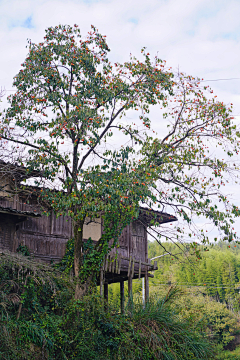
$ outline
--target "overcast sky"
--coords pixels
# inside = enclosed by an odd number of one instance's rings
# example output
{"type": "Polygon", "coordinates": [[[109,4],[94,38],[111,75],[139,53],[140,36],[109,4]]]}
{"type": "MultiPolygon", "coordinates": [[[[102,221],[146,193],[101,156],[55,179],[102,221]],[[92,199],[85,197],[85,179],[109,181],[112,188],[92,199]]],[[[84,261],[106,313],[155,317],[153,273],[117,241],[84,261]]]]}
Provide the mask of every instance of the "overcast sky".
{"type": "MultiPolygon", "coordinates": [[[[168,65],[192,75],[207,79],[220,79],[240,77],[239,71],[240,39],[240,0],[234,0],[193,0],[161,0],[120,0],[99,1],[39,0],[0,0],[0,33],[1,49],[0,84],[8,90],[12,88],[12,78],[18,72],[27,52],[26,46],[28,37],[34,42],[42,41],[45,28],[61,24],[78,24],[84,37],[90,29],[91,24],[95,25],[101,33],[107,35],[108,42],[111,49],[111,60],[116,61],[124,61],[129,59],[129,53],[139,56],[141,49],[144,45],[153,56],[158,53],[159,57],[167,61],[168,65]]],[[[235,106],[235,113],[240,114],[239,90],[240,80],[210,82],[212,86],[222,100],[233,102],[235,106]]]]}
{"type": "Polygon", "coordinates": [[[112,61],[122,62],[128,60],[130,52],[139,58],[141,49],[144,45],[153,56],[158,55],[161,59],[166,60],[168,65],[190,75],[197,76],[206,80],[219,80],[217,81],[207,81],[217,95],[219,100],[234,104],[234,113],[240,121],[240,76],[239,72],[240,40],[240,0],[234,0],[120,0],[85,0],[0,0],[0,40],[1,44],[0,71],[0,87],[5,88],[8,95],[12,87],[12,80],[19,70],[27,54],[27,37],[34,42],[42,41],[45,28],[61,24],[79,24],[83,38],[90,29],[91,24],[97,27],[102,34],[107,35],[107,40],[111,50],[110,57],[112,61]]]}

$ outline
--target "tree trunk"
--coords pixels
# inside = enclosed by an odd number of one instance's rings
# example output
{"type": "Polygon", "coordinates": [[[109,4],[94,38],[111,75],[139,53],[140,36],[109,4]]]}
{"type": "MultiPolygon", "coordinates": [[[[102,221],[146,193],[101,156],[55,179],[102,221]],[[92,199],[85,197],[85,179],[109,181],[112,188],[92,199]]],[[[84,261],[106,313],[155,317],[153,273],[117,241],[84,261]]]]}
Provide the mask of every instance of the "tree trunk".
{"type": "Polygon", "coordinates": [[[82,258],[83,238],[83,227],[84,221],[76,221],[74,225],[74,271],[75,277],[79,278],[79,274],[80,268],[82,264],[82,258]]]}
{"type": "Polygon", "coordinates": [[[85,284],[81,284],[81,279],[79,278],[80,270],[80,269],[82,265],[82,259],[83,253],[82,255],[83,243],[83,227],[84,221],[76,221],[74,224],[74,272],[76,280],[75,299],[80,299],[86,291],[82,291],[85,286],[85,284]]]}

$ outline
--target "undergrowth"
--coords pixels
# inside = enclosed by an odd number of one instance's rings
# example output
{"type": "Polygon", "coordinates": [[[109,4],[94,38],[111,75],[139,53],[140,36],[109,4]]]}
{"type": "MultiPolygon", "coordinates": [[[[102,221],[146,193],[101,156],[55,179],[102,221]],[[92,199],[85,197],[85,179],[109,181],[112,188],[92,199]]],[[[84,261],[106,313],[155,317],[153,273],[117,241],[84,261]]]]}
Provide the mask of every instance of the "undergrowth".
{"type": "Polygon", "coordinates": [[[149,360],[162,359],[166,360],[203,359],[211,359],[213,355],[212,346],[202,332],[187,319],[181,319],[174,308],[174,301],[178,295],[176,289],[171,289],[162,299],[152,299],[143,307],[140,302],[134,302],[130,299],[126,306],[124,315],[120,313],[118,308],[111,305],[106,305],[101,297],[93,293],[77,301],[73,301],[73,283],[65,275],[49,266],[38,263],[29,258],[14,254],[1,254],[0,260],[0,358],[8,360],[51,359],[125,360],[149,360]]]}

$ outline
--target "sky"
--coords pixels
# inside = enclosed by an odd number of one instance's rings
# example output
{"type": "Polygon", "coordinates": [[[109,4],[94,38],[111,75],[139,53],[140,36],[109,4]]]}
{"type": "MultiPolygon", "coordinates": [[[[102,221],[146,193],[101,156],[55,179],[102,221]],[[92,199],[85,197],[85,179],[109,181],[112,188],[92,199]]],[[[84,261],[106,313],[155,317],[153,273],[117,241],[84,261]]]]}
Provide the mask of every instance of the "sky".
{"type": "Polygon", "coordinates": [[[202,78],[210,85],[221,101],[234,104],[234,114],[240,118],[240,76],[239,72],[240,38],[240,24],[239,20],[240,6],[240,0],[193,0],[150,0],[146,1],[138,0],[63,0],[0,0],[0,41],[2,50],[0,60],[0,88],[6,89],[6,94],[11,94],[13,77],[17,74],[27,54],[27,38],[34,42],[42,42],[46,27],[60,24],[79,25],[83,38],[90,29],[91,24],[97,27],[101,33],[106,35],[111,50],[110,57],[112,61],[123,62],[129,60],[130,53],[139,57],[141,49],[144,45],[152,56],[157,55],[175,70],[180,70],[190,75],[202,78]]]}
{"type": "MultiPolygon", "coordinates": [[[[240,53],[240,24],[239,20],[240,6],[240,1],[228,0],[207,1],[203,0],[150,0],[146,1],[138,0],[87,0],[83,1],[77,0],[27,0],[0,0],[0,38],[2,53],[0,60],[0,85],[7,90],[12,90],[12,78],[19,71],[20,66],[27,54],[27,39],[37,42],[42,41],[45,28],[61,24],[78,24],[84,37],[90,29],[91,24],[95,25],[101,33],[106,35],[111,50],[110,59],[121,62],[128,60],[130,52],[139,57],[141,49],[144,45],[153,56],[157,54],[173,68],[207,80],[226,79],[240,77],[238,66],[238,61],[240,53]]],[[[227,102],[233,102],[235,106],[234,111],[240,115],[239,87],[240,79],[236,80],[214,81],[209,82],[220,98],[227,102]]]]}
{"type": "MultiPolygon", "coordinates": [[[[162,59],[167,61],[167,65],[193,76],[202,77],[218,96],[218,100],[234,104],[234,113],[237,123],[240,119],[240,71],[239,67],[240,49],[240,24],[239,20],[240,0],[150,0],[146,1],[140,0],[43,0],[0,0],[0,40],[1,46],[0,69],[0,88],[5,89],[7,95],[11,93],[13,78],[18,72],[27,54],[27,39],[37,43],[42,41],[46,27],[62,24],[78,24],[84,38],[90,30],[91,24],[97,27],[101,33],[107,36],[107,41],[111,50],[110,57],[111,61],[123,62],[129,60],[130,53],[140,58],[141,47],[145,46],[152,56],[158,55],[162,59]]],[[[240,206],[240,191],[236,190],[233,196],[238,197],[237,202],[240,206]]],[[[238,227],[240,232],[240,221],[238,227]]]]}

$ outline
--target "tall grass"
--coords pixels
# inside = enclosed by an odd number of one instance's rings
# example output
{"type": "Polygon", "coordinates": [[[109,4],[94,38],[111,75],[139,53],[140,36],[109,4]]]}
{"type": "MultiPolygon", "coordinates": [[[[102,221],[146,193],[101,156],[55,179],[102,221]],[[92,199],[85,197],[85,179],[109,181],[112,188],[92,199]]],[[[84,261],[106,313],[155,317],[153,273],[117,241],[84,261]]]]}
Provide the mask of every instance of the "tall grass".
{"type": "Polygon", "coordinates": [[[38,281],[37,273],[32,277],[28,277],[27,281],[19,275],[19,271],[13,271],[13,262],[16,267],[19,262],[15,260],[8,263],[6,260],[2,266],[0,260],[0,284],[2,308],[0,320],[0,359],[7,360],[26,360],[30,359],[67,360],[77,359],[96,360],[152,360],[161,359],[165,360],[206,359],[211,359],[213,355],[212,347],[205,335],[201,333],[200,328],[189,321],[180,317],[174,304],[179,295],[176,289],[170,289],[166,295],[161,298],[153,298],[143,306],[141,302],[129,299],[124,315],[119,312],[119,308],[110,304],[107,307],[102,298],[96,294],[89,295],[80,301],[74,301],[72,289],[67,278],[59,277],[59,273],[54,274],[54,270],[47,270],[47,281],[43,278],[38,281]],[[18,318],[20,304],[21,312],[18,318]]]}
{"type": "Polygon", "coordinates": [[[143,347],[148,349],[151,353],[152,359],[162,359],[166,360],[181,359],[209,359],[213,358],[213,348],[205,334],[202,334],[197,324],[195,325],[186,320],[181,320],[175,307],[174,302],[179,295],[179,291],[175,288],[170,288],[166,295],[161,298],[151,298],[143,307],[141,302],[134,303],[130,298],[127,308],[128,310],[128,315],[132,320],[137,331],[143,347]]]}
{"type": "Polygon", "coordinates": [[[203,359],[211,359],[213,355],[212,347],[203,334],[199,333],[197,328],[185,321],[180,321],[176,312],[172,309],[171,302],[173,297],[170,292],[165,299],[151,300],[143,308],[142,304],[129,301],[125,315],[122,315],[110,306],[106,312],[102,299],[94,295],[85,298],[81,301],[70,302],[61,315],[51,314],[34,315],[34,320],[26,320],[22,318],[20,322],[12,318],[1,322],[0,327],[0,353],[3,359],[31,359],[34,353],[35,359],[62,359],[125,360],[129,359],[149,360],[162,359],[166,360],[203,359]]]}

